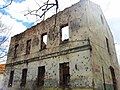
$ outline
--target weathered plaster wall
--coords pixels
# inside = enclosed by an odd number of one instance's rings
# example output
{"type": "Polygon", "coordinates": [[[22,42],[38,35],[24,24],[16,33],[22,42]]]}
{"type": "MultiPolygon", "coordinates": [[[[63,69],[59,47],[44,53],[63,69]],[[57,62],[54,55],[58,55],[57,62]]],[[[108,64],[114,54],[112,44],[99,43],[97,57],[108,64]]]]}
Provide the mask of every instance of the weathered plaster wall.
{"type": "MultiPolygon", "coordinates": [[[[85,50],[85,51],[78,52],[60,56],[48,58],[48,59],[39,60],[34,62],[28,63],[28,65],[25,64],[17,65],[13,67],[15,71],[14,78],[13,87],[20,87],[21,79],[22,69],[27,68],[28,68],[27,79],[26,89],[31,89],[36,87],[35,83],[37,78],[38,71],[38,67],[41,66],[45,66],[45,80],[44,87],[47,88],[58,88],[59,86],[59,64],[62,63],[69,62],[70,72],[70,88],[87,88],[92,87],[92,77],[93,77],[92,73],[92,69],[90,59],[90,52],[89,50],[85,50]],[[76,68],[74,67],[77,66],[76,68]]],[[[9,68],[7,73],[10,73],[11,69],[9,68]]]]}
{"type": "MultiPolygon", "coordinates": [[[[95,5],[91,2],[89,4],[89,11],[87,11],[91,14],[88,15],[89,20],[88,18],[89,28],[89,35],[90,41],[92,48],[91,56],[92,56],[91,58],[93,67],[94,75],[94,80],[95,88],[98,88],[98,90],[103,90],[104,87],[103,84],[104,83],[106,84],[106,90],[113,90],[113,84],[110,70],[110,66],[112,66],[113,67],[115,72],[116,77],[117,81],[120,73],[118,62],[116,55],[115,47],[113,37],[109,27],[101,10],[100,7],[99,7],[95,5]],[[108,39],[109,49],[111,51],[108,51],[108,49],[107,45],[106,38],[108,39]],[[105,78],[105,82],[104,82],[103,77],[105,78]],[[103,71],[102,69],[103,67],[103,71]]],[[[119,90],[119,88],[117,89],[119,90]]]]}
{"type": "Polygon", "coordinates": [[[2,88],[4,83],[4,74],[0,74],[0,88],[2,88]]]}

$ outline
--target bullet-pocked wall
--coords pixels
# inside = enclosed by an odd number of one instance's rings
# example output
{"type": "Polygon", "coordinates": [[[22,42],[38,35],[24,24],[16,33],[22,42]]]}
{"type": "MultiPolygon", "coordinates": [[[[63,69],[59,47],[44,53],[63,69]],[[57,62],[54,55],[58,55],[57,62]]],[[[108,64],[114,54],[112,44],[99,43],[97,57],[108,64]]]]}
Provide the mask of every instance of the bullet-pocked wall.
{"type": "Polygon", "coordinates": [[[91,5],[89,5],[89,12],[90,14],[88,15],[89,19],[88,19],[90,35],[89,33],[90,42],[92,47],[91,55],[91,59],[93,64],[94,70],[93,68],[94,74],[94,80],[95,88],[98,88],[100,90],[120,90],[116,87],[118,87],[117,82],[118,84],[118,79],[120,74],[118,62],[115,49],[115,46],[112,34],[109,27],[103,14],[100,8],[96,5],[93,4],[95,3],[90,2],[91,5]],[[113,74],[114,72],[114,76],[113,74]]]}
{"type": "Polygon", "coordinates": [[[101,90],[117,90],[117,79],[119,75],[119,68],[116,56],[114,43],[113,38],[106,21],[104,16],[99,6],[93,3],[88,0],[81,0],[81,1],[72,6],[45,20],[41,22],[22,33],[12,37],[9,50],[6,71],[6,78],[5,87],[13,87],[17,90],[19,89],[26,90],[32,90],[45,89],[43,90],[63,89],[67,88],[70,90],[94,90],[92,89],[101,90]],[[67,30],[68,35],[63,39],[63,31],[67,30]],[[115,83],[112,81],[116,79],[115,83]],[[55,22],[55,16],[56,18],[56,25],[55,22]]]}
{"type": "MultiPolygon", "coordinates": [[[[92,86],[92,70],[90,62],[90,54],[89,50],[85,50],[87,51],[83,51],[69,54],[65,55],[52,57],[47,59],[44,59],[42,60],[29,63],[27,64],[29,65],[23,64],[14,66],[14,77],[12,86],[15,87],[17,87],[16,86],[20,88],[22,74],[22,70],[25,68],[27,68],[28,69],[27,74],[27,81],[25,87],[27,89],[37,88],[36,83],[37,83],[38,73],[38,67],[45,66],[45,77],[43,78],[44,80],[44,88],[60,88],[61,86],[59,85],[60,81],[59,74],[60,76],[60,71],[59,71],[61,62],[62,63],[69,63],[69,69],[70,79],[69,88],[81,88],[79,87],[86,88],[91,88],[92,86]],[[77,57],[79,58],[76,58],[77,57]]],[[[11,70],[10,68],[9,72],[9,74],[11,70]]]]}

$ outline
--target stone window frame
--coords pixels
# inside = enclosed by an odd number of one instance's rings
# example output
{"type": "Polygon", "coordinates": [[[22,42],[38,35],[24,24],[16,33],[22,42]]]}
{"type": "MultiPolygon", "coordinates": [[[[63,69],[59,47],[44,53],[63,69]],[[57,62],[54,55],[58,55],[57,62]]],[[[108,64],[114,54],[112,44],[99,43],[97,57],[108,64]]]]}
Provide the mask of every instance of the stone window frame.
{"type": "Polygon", "coordinates": [[[23,68],[25,69],[22,69],[22,74],[20,86],[23,87],[25,87],[27,78],[27,73],[28,69],[27,68],[23,68]]]}
{"type": "Polygon", "coordinates": [[[62,28],[67,27],[68,25],[68,34],[70,30],[69,31],[69,24],[67,22],[66,24],[62,24],[60,27],[60,43],[62,44],[63,43],[67,43],[69,40],[70,36],[69,35],[68,39],[66,39],[62,40],[62,28]]]}
{"type": "Polygon", "coordinates": [[[107,37],[105,37],[106,45],[108,53],[110,54],[110,51],[109,40],[107,37]]]}
{"type": "Polygon", "coordinates": [[[19,46],[19,44],[15,44],[14,53],[14,58],[18,57],[17,56],[17,51],[19,50],[17,50],[19,46]]]}
{"type": "Polygon", "coordinates": [[[28,41],[27,39],[26,46],[26,54],[30,54],[31,46],[31,39],[29,39],[28,41]]]}
{"type": "Polygon", "coordinates": [[[117,83],[115,71],[113,67],[111,65],[109,68],[111,73],[112,83],[113,81],[113,86],[114,90],[118,90],[117,85],[117,83]]]}
{"type": "Polygon", "coordinates": [[[45,66],[39,66],[38,69],[37,81],[36,85],[37,83],[37,87],[43,87],[44,85],[45,72],[45,66]]]}
{"type": "MultiPolygon", "coordinates": [[[[48,39],[48,35],[46,31],[45,33],[41,34],[41,50],[43,50],[47,48],[47,44],[48,42],[45,44],[43,40],[44,40],[44,37],[46,34],[48,39]]],[[[47,40],[46,39],[46,41],[47,41],[47,40]]]]}
{"type": "Polygon", "coordinates": [[[9,82],[8,83],[8,87],[12,87],[12,85],[14,77],[14,71],[13,69],[10,73],[9,82]]]}
{"type": "Polygon", "coordinates": [[[100,18],[103,25],[104,25],[104,20],[103,15],[100,15],[100,18]]]}
{"type": "Polygon", "coordinates": [[[70,72],[69,68],[70,70],[69,62],[65,62],[63,63],[59,63],[59,79],[60,77],[59,83],[61,87],[65,87],[69,86],[70,80],[70,72]]]}

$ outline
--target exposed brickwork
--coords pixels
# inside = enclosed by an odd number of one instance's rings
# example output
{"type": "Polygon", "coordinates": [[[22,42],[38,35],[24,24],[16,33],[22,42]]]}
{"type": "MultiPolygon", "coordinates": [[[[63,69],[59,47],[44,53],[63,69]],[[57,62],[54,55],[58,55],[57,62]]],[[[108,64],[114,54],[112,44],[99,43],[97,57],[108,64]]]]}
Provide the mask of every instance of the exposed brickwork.
{"type": "Polygon", "coordinates": [[[0,64],[0,74],[3,74],[5,71],[5,66],[7,65],[3,64],[0,64]]]}

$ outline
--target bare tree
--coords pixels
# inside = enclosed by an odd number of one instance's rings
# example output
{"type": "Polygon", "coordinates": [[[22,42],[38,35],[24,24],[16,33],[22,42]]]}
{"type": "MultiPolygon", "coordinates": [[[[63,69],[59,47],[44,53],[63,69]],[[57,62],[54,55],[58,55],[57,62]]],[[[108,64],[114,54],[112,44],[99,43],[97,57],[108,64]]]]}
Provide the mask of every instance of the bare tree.
{"type": "MultiPolygon", "coordinates": [[[[7,52],[8,54],[7,50],[8,44],[8,40],[10,36],[10,28],[4,24],[3,25],[2,21],[0,21],[0,60],[1,60],[4,61],[2,60],[6,55],[7,57],[7,52]]],[[[1,62],[2,61],[0,61],[0,62],[1,62]]]]}
{"type": "MultiPolygon", "coordinates": [[[[51,8],[56,7],[56,14],[59,6],[58,5],[58,0],[53,1],[53,3],[50,2],[50,0],[48,0],[42,5],[41,5],[37,2],[36,1],[36,5],[38,5],[38,9],[34,10],[28,10],[28,11],[25,15],[25,16],[30,15],[35,15],[36,17],[43,18],[41,17],[45,18],[45,15],[51,8]],[[41,14],[38,13],[41,12],[41,14]]],[[[5,43],[7,42],[10,35],[10,30],[9,32],[10,28],[6,26],[6,25],[1,22],[1,19],[0,21],[0,59],[5,57],[7,54],[7,50],[4,48],[7,48],[7,45],[5,43]]],[[[10,0],[9,3],[6,3],[3,5],[0,4],[1,8],[0,6],[0,9],[4,9],[8,7],[8,6],[12,4],[13,0],[10,0]]],[[[56,19],[57,15],[55,15],[55,26],[56,24],[56,19]]],[[[5,2],[8,0],[3,0],[5,2]]]]}
{"type": "Polygon", "coordinates": [[[2,9],[6,8],[10,5],[12,4],[13,0],[10,0],[9,3],[8,0],[4,1],[6,0],[2,0],[5,2],[8,2],[7,4],[3,5],[0,5],[1,6],[0,9],[2,9]]]}
{"type": "Polygon", "coordinates": [[[50,3],[50,0],[47,0],[44,4],[40,6],[40,4],[39,3],[35,1],[36,3],[39,7],[38,9],[34,10],[28,10],[28,14],[27,12],[24,16],[31,15],[35,15],[35,16],[40,18],[45,17],[45,14],[52,8],[56,6],[56,14],[59,6],[58,5],[58,0],[56,0],[52,3],[50,3]],[[41,14],[38,13],[41,12],[41,14]]]}
{"type": "MultiPolygon", "coordinates": [[[[10,36],[10,28],[4,24],[3,24],[3,22],[1,21],[1,19],[4,14],[4,12],[3,15],[0,17],[0,62],[4,62],[6,58],[5,58],[7,55],[8,51],[7,51],[7,47],[8,47],[8,40],[10,36]],[[5,58],[5,59],[4,58],[5,58]],[[2,60],[2,61],[1,61],[2,60]]],[[[10,0],[9,2],[7,0],[3,0],[3,2],[5,2],[5,4],[3,5],[0,4],[0,10],[3,9],[7,8],[10,5],[12,4],[13,0],[10,0]],[[7,4],[6,2],[8,2],[7,4]]]]}

